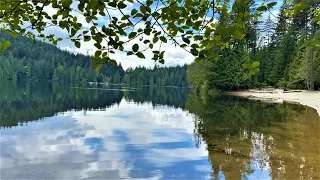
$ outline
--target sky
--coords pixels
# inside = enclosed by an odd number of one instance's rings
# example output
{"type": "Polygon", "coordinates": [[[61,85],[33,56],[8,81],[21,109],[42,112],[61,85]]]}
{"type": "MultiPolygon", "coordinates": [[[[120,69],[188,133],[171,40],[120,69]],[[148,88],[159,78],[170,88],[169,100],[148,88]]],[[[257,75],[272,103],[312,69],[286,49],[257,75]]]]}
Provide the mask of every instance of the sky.
{"type": "MultiPolygon", "coordinates": [[[[67,38],[67,31],[61,29],[57,27],[49,27],[43,32],[46,34],[54,34],[58,37],[62,37],[65,39],[58,43],[57,47],[63,50],[66,50],[75,53],[88,54],[92,55],[97,49],[93,46],[94,42],[90,41],[82,44],[80,49],[76,48],[72,42],[67,38]]],[[[194,56],[182,49],[173,45],[169,40],[168,43],[162,44],[162,48],[165,52],[164,60],[166,64],[161,66],[173,66],[188,64],[191,64],[194,60],[194,56]]],[[[122,67],[126,69],[130,67],[133,68],[140,66],[151,68],[155,66],[156,64],[160,66],[162,65],[154,62],[151,58],[153,57],[152,50],[148,49],[144,54],[146,57],[146,59],[141,59],[136,56],[127,56],[125,52],[118,51],[110,57],[114,59],[119,63],[121,63],[122,67]]],[[[282,3],[282,0],[273,0],[279,3],[271,10],[272,15],[268,12],[263,13],[263,19],[267,18],[270,14],[271,19],[276,20],[275,16],[279,13],[279,9],[282,3]]],[[[134,39],[125,46],[125,50],[131,48],[133,44],[138,43],[141,49],[145,45],[137,39],[134,39]]],[[[77,18],[83,25],[86,29],[90,26],[82,15],[77,14],[77,18]]],[[[123,10],[125,14],[130,14],[131,8],[139,8],[138,4],[128,4],[127,8],[123,10]]],[[[98,20],[99,25],[107,24],[108,18],[100,16],[98,20]]],[[[119,12],[110,10],[111,16],[122,17],[122,16],[119,12]]],[[[52,8],[49,7],[44,10],[50,15],[56,11],[52,8]]],[[[77,4],[76,2],[72,4],[73,8],[77,8],[77,4]]],[[[141,23],[135,28],[144,27],[141,23]]],[[[126,36],[122,38],[125,40],[126,36]]],[[[261,0],[257,0],[258,3],[261,0]]]]}

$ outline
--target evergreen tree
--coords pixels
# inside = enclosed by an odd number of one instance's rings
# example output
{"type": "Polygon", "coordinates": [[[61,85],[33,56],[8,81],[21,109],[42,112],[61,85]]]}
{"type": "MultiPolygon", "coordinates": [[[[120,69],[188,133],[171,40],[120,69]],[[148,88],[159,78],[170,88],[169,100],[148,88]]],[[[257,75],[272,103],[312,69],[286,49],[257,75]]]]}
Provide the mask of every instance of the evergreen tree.
{"type": "Polygon", "coordinates": [[[149,85],[152,86],[154,85],[154,79],[152,74],[149,80],[149,85]]]}

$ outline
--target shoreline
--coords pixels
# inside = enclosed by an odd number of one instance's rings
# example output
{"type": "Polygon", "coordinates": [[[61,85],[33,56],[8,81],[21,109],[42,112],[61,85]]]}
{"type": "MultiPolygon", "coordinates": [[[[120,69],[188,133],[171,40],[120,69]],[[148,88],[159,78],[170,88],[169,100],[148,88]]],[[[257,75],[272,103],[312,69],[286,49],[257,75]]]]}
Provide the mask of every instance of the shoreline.
{"type": "Polygon", "coordinates": [[[263,93],[259,92],[251,92],[248,90],[244,91],[234,91],[230,93],[235,96],[245,97],[250,99],[257,100],[265,101],[275,103],[282,103],[283,101],[291,103],[296,103],[314,108],[317,112],[320,117],[320,91],[312,91],[302,90],[298,92],[278,93],[273,93],[267,92],[263,93]]]}

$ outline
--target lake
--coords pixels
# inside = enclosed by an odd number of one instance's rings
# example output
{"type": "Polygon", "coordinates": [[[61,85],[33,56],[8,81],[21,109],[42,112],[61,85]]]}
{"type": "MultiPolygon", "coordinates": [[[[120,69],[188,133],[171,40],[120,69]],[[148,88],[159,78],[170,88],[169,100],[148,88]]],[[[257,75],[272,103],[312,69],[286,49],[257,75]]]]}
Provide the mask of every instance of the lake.
{"type": "Polygon", "coordinates": [[[0,83],[0,137],[1,179],[160,179],[320,179],[320,119],[315,109],[295,104],[273,104],[225,95],[200,97],[183,88],[157,88],[149,87],[133,88],[98,86],[66,86],[53,83],[31,82],[18,83],[13,81],[0,83]]]}

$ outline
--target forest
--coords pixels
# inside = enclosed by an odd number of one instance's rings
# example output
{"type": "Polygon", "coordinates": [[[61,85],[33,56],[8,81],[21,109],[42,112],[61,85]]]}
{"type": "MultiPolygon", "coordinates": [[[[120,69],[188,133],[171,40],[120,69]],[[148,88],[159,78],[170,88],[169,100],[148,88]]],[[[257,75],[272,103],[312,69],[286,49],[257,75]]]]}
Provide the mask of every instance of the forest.
{"type": "MultiPolygon", "coordinates": [[[[312,9],[319,8],[320,2],[310,0],[303,11],[295,17],[290,18],[286,15],[286,11],[295,4],[287,4],[285,0],[280,9],[277,17],[273,17],[274,15],[270,12],[268,17],[264,20],[258,20],[253,18],[248,20],[249,27],[243,39],[230,41],[229,48],[223,49],[213,46],[207,50],[211,51],[218,52],[219,56],[213,56],[204,60],[199,63],[194,63],[187,69],[187,78],[189,83],[192,88],[205,92],[211,89],[231,90],[247,88],[272,86],[293,89],[307,89],[312,90],[319,89],[320,85],[320,51],[319,47],[308,47],[309,43],[320,42],[320,37],[319,24],[313,20],[312,9]]],[[[217,23],[217,29],[228,27],[234,17],[230,16],[229,18],[220,18],[217,23]]],[[[237,13],[244,13],[251,10],[254,5],[253,1],[248,8],[237,13]]],[[[220,38],[227,38],[225,34],[221,34],[220,38]]],[[[296,4],[301,1],[295,1],[296,4]]]]}
{"type": "Polygon", "coordinates": [[[247,29],[243,39],[231,38],[226,28],[231,28],[234,17],[247,12],[256,11],[254,1],[239,10],[232,16],[221,16],[216,23],[216,29],[224,32],[214,37],[228,42],[224,48],[219,45],[212,45],[206,49],[207,55],[205,59],[197,60],[190,65],[171,67],[160,67],[156,65],[152,68],[142,67],[123,69],[121,64],[115,65],[107,61],[99,71],[93,65],[92,56],[72,53],[61,50],[52,45],[38,41],[35,45],[32,39],[25,37],[14,38],[4,32],[0,32],[0,38],[6,39],[11,42],[11,46],[0,55],[0,79],[19,80],[43,80],[56,81],[62,83],[69,83],[106,82],[112,84],[189,87],[199,92],[207,92],[214,89],[223,90],[232,90],[271,86],[289,89],[303,89],[316,90],[320,88],[320,48],[316,46],[308,46],[316,41],[320,42],[319,24],[313,18],[312,9],[319,8],[320,4],[317,0],[310,0],[302,12],[292,17],[286,15],[287,10],[295,4],[288,4],[284,1],[277,16],[271,14],[263,19],[254,17],[246,19],[247,29]]]}
{"type": "Polygon", "coordinates": [[[186,74],[187,66],[167,67],[169,68],[155,66],[153,69],[142,67],[138,67],[134,69],[130,68],[125,71],[120,64],[116,65],[106,62],[99,71],[94,67],[92,65],[91,57],[87,55],[77,54],[73,54],[67,51],[63,51],[52,45],[38,41],[34,44],[32,39],[24,37],[14,38],[4,32],[0,32],[0,38],[6,38],[11,42],[11,46],[2,53],[0,55],[0,80],[43,80],[56,81],[62,83],[76,83],[99,82],[104,82],[112,84],[148,85],[169,86],[176,86],[187,87],[186,74]]]}

